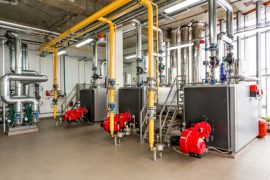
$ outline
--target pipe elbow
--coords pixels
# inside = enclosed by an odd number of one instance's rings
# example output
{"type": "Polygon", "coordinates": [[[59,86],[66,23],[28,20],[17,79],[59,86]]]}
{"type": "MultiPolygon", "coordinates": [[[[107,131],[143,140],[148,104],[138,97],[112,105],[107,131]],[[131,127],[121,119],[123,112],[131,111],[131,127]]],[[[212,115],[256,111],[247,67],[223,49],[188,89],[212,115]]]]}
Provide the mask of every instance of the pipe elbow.
{"type": "Polygon", "coordinates": [[[148,10],[152,10],[153,12],[153,9],[152,4],[150,0],[141,0],[140,3],[146,6],[148,10]]]}

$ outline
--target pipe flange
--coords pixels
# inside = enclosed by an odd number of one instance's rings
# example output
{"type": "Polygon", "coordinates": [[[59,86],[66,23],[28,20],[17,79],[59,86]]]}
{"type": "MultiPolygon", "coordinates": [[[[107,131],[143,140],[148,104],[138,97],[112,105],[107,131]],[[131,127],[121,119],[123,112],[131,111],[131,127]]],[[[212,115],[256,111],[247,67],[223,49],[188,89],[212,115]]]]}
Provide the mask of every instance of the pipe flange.
{"type": "Polygon", "coordinates": [[[148,107],[147,109],[148,115],[148,119],[152,119],[156,120],[156,107],[148,107]]]}
{"type": "Polygon", "coordinates": [[[148,89],[154,91],[156,91],[157,87],[156,86],[156,79],[154,78],[147,78],[148,85],[148,89]]]}
{"type": "Polygon", "coordinates": [[[54,105],[58,105],[58,99],[54,98],[53,97],[52,104],[54,105]]]}
{"type": "Polygon", "coordinates": [[[58,87],[58,85],[57,84],[53,84],[53,91],[57,91],[58,87]]]}
{"type": "Polygon", "coordinates": [[[110,102],[109,101],[108,106],[110,112],[115,112],[116,107],[115,103],[110,102]]]}
{"type": "Polygon", "coordinates": [[[115,89],[116,84],[116,80],[114,79],[108,79],[108,89],[112,89],[111,90],[115,89]]]}

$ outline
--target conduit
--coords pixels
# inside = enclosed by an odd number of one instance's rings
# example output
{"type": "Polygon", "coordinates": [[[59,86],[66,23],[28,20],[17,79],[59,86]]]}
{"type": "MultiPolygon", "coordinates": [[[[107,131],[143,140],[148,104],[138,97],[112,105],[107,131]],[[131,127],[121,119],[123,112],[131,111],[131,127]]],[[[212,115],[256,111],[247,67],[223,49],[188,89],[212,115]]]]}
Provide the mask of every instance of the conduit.
{"type": "Polygon", "coordinates": [[[114,124],[115,106],[115,67],[115,24],[113,24],[111,20],[102,17],[98,19],[100,21],[108,24],[109,25],[110,33],[110,58],[109,67],[110,71],[109,84],[109,108],[110,126],[110,131],[112,138],[114,135],[114,124]]]}

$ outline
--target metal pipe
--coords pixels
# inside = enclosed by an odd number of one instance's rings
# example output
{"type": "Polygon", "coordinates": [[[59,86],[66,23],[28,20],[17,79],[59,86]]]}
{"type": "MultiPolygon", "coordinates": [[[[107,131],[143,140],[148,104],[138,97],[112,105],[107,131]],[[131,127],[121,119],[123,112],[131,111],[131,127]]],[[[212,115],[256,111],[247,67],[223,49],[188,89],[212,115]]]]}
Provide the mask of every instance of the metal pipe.
{"type": "MultiPolygon", "coordinates": [[[[159,84],[163,85],[164,83],[164,79],[163,75],[164,77],[163,71],[164,71],[162,67],[163,65],[164,67],[163,62],[163,57],[164,49],[163,45],[164,41],[164,37],[163,32],[161,28],[156,28],[154,25],[153,30],[156,31],[158,34],[158,40],[157,38],[158,44],[157,42],[158,46],[158,53],[157,57],[159,62],[158,63],[157,67],[157,71],[159,78],[159,82],[157,79],[157,85],[158,89],[159,84]]],[[[157,97],[158,99],[158,94],[157,97]]]]}
{"type": "Polygon", "coordinates": [[[0,0],[0,3],[11,5],[16,6],[14,5],[18,5],[18,0],[13,0],[15,1],[9,0],[0,0]]]}
{"type": "Polygon", "coordinates": [[[227,10],[226,14],[227,24],[226,22],[227,32],[227,36],[232,39],[233,39],[233,12],[228,10],[227,10]]]}
{"type": "MultiPolygon", "coordinates": [[[[184,48],[181,48],[181,76],[183,76],[185,80],[185,83],[189,83],[190,81],[190,70],[189,70],[191,65],[190,64],[189,52],[190,48],[188,47],[184,48]]],[[[189,42],[190,38],[189,40],[190,35],[189,33],[190,27],[188,26],[183,26],[179,28],[179,33],[181,33],[181,42],[183,43],[189,42]]]]}
{"type": "Polygon", "coordinates": [[[93,44],[93,60],[92,69],[93,73],[92,77],[93,81],[93,87],[96,87],[98,76],[97,70],[98,62],[98,45],[97,41],[94,41],[93,44]]]}
{"type": "Polygon", "coordinates": [[[220,6],[224,9],[226,10],[226,17],[227,21],[226,25],[228,26],[226,26],[227,32],[227,36],[231,38],[233,38],[233,9],[231,5],[225,0],[219,0],[217,1],[220,6]]]}
{"type": "Polygon", "coordinates": [[[8,104],[15,104],[15,111],[16,113],[20,113],[22,110],[20,106],[24,103],[31,103],[33,108],[34,113],[35,112],[39,110],[38,107],[38,100],[35,98],[23,96],[16,96],[18,95],[11,97],[10,94],[10,82],[13,81],[33,82],[46,82],[48,79],[48,77],[44,75],[31,75],[11,74],[6,74],[8,75],[4,75],[1,79],[1,97],[4,102],[8,104]]]}
{"type": "MultiPolygon", "coordinates": [[[[208,0],[209,14],[208,12],[209,18],[209,36],[210,46],[216,46],[217,42],[217,33],[216,29],[217,25],[216,19],[217,20],[216,4],[216,0],[208,0]]],[[[212,56],[216,56],[215,51],[212,50],[211,53],[212,56]]]]}
{"type": "Polygon", "coordinates": [[[100,73],[99,78],[103,78],[105,75],[105,64],[107,64],[106,60],[104,61],[102,61],[100,65],[100,73]]]}
{"type": "MultiPolygon", "coordinates": [[[[202,63],[200,55],[201,55],[201,47],[200,40],[196,40],[193,42],[192,51],[191,69],[191,82],[200,82],[202,81],[201,72],[202,63]]],[[[193,22],[192,25],[192,39],[200,39],[203,37],[203,33],[205,30],[205,23],[203,22],[193,22]]]]}
{"type": "Polygon", "coordinates": [[[58,97],[58,85],[59,87],[58,80],[58,50],[59,49],[56,48],[52,49],[53,53],[53,78],[54,76],[53,85],[54,96],[53,101],[53,116],[54,120],[56,120],[57,114],[58,97]]]}
{"type": "Polygon", "coordinates": [[[156,83],[155,82],[155,77],[153,59],[153,25],[154,27],[153,20],[153,8],[150,0],[142,0],[139,2],[145,6],[146,6],[148,14],[148,64],[149,68],[148,75],[148,86],[149,84],[148,92],[149,96],[148,105],[148,112],[149,118],[148,122],[149,136],[149,145],[152,151],[153,149],[154,151],[154,122],[156,118],[156,109],[154,103],[155,95],[155,91],[154,93],[156,83]]]}
{"type": "Polygon", "coordinates": [[[133,0],[116,0],[111,3],[103,8],[92,15],[83,20],[77,24],[70,28],[66,31],[39,48],[40,51],[42,51],[46,50],[53,45],[61,40],[83,28],[97,20],[123,6],[127,4],[133,0]]]}
{"type": "Polygon", "coordinates": [[[210,55],[211,74],[211,83],[216,83],[219,74],[218,73],[219,60],[217,58],[217,30],[216,32],[217,23],[216,0],[208,0],[208,5],[209,13],[208,11],[209,29],[209,37],[210,49],[209,47],[210,55]]]}
{"type": "MultiPolygon", "coordinates": [[[[5,74],[5,45],[6,39],[2,37],[2,76],[6,75],[5,74]]],[[[3,129],[3,133],[7,132],[6,131],[6,120],[5,122],[6,118],[6,106],[5,102],[2,101],[2,115],[3,129]]]]}
{"type": "MultiPolygon", "coordinates": [[[[170,66],[169,75],[170,73],[169,78],[169,84],[172,84],[177,74],[177,69],[178,71],[177,64],[177,54],[178,56],[177,50],[171,50],[170,53],[170,66]]],[[[173,29],[171,32],[171,44],[172,46],[176,46],[177,44],[177,38],[178,40],[177,35],[178,29],[173,29]]]]}
{"type": "Polygon", "coordinates": [[[28,31],[39,32],[47,34],[58,35],[61,33],[59,33],[47,30],[42,29],[29,26],[27,26],[11,22],[0,20],[0,25],[3,25],[7,27],[5,28],[9,28],[10,25],[11,29],[13,27],[18,28],[13,30],[19,30],[19,31],[21,30],[25,32],[29,32],[28,33],[30,32],[28,31]]]}
{"type": "Polygon", "coordinates": [[[109,25],[110,33],[110,62],[109,66],[110,68],[109,91],[109,111],[110,123],[110,133],[113,138],[114,134],[114,129],[115,103],[115,84],[116,79],[115,74],[115,42],[116,40],[115,25],[108,19],[102,17],[98,20],[108,24],[109,25]]]}
{"type": "MultiPolygon", "coordinates": [[[[261,51],[262,47],[261,43],[262,37],[261,32],[257,32],[256,35],[256,75],[257,79],[261,80],[262,76],[261,77],[262,63],[262,55],[261,51]]],[[[256,22],[257,28],[262,22],[261,18],[262,12],[262,1],[257,1],[256,4],[256,22]]],[[[261,117],[262,113],[262,102],[260,99],[258,103],[259,113],[259,117],[261,117]]],[[[257,81],[258,86],[261,86],[261,81],[257,81]]]]}
{"type": "Polygon", "coordinates": [[[159,52],[164,52],[163,44],[164,40],[164,37],[163,32],[161,28],[156,29],[155,25],[153,28],[154,31],[158,31],[158,39],[159,37],[158,41],[159,45],[158,44],[159,48],[159,52]]]}
{"type": "Polygon", "coordinates": [[[9,47],[10,61],[10,68],[11,72],[14,72],[15,74],[15,63],[16,59],[15,61],[16,55],[15,45],[14,44],[10,44],[9,47]]]}
{"type": "Polygon", "coordinates": [[[142,54],[142,27],[140,21],[136,19],[133,19],[132,22],[132,24],[134,24],[136,28],[136,53],[137,61],[136,59],[137,65],[137,86],[140,86],[141,80],[141,67],[140,65],[143,59],[142,54]]]}
{"type": "MultiPolygon", "coordinates": [[[[237,58],[235,64],[235,76],[239,76],[240,75],[240,71],[241,57],[241,36],[237,36],[237,58]]],[[[242,22],[241,17],[242,19],[242,14],[241,12],[237,12],[237,19],[236,17],[237,25],[237,31],[239,31],[242,27],[242,22]]],[[[237,83],[238,83],[237,79],[236,82],[237,83]]]]}
{"type": "MultiPolygon", "coordinates": [[[[18,35],[13,33],[13,34],[15,38],[15,48],[16,54],[15,69],[15,73],[19,75],[22,74],[22,44],[21,40],[18,36],[18,35]]],[[[22,82],[20,80],[16,80],[18,81],[15,81],[15,93],[17,97],[21,97],[22,95],[22,82]]],[[[20,112],[20,114],[23,110],[22,103],[21,101],[17,101],[19,102],[15,104],[15,112],[20,112]]]]}
{"type": "Polygon", "coordinates": [[[233,9],[232,6],[225,0],[217,0],[218,4],[224,9],[228,11],[231,11],[232,13],[233,9]]]}
{"type": "Polygon", "coordinates": [[[220,19],[219,21],[220,29],[220,33],[226,32],[225,31],[225,20],[224,19],[220,19]]]}

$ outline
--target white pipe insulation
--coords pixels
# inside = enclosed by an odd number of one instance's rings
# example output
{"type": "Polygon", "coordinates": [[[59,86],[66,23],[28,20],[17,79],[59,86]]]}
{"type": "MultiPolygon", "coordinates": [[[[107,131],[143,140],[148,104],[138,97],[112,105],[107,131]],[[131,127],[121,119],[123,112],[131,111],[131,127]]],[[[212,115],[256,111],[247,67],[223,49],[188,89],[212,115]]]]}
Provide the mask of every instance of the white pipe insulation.
{"type": "Polygon", "coordinates": [[[18,0],[0,0],[0,3],[5,4],[12,5],[16,6],[14,5],[18,5],[18,0]]]}

